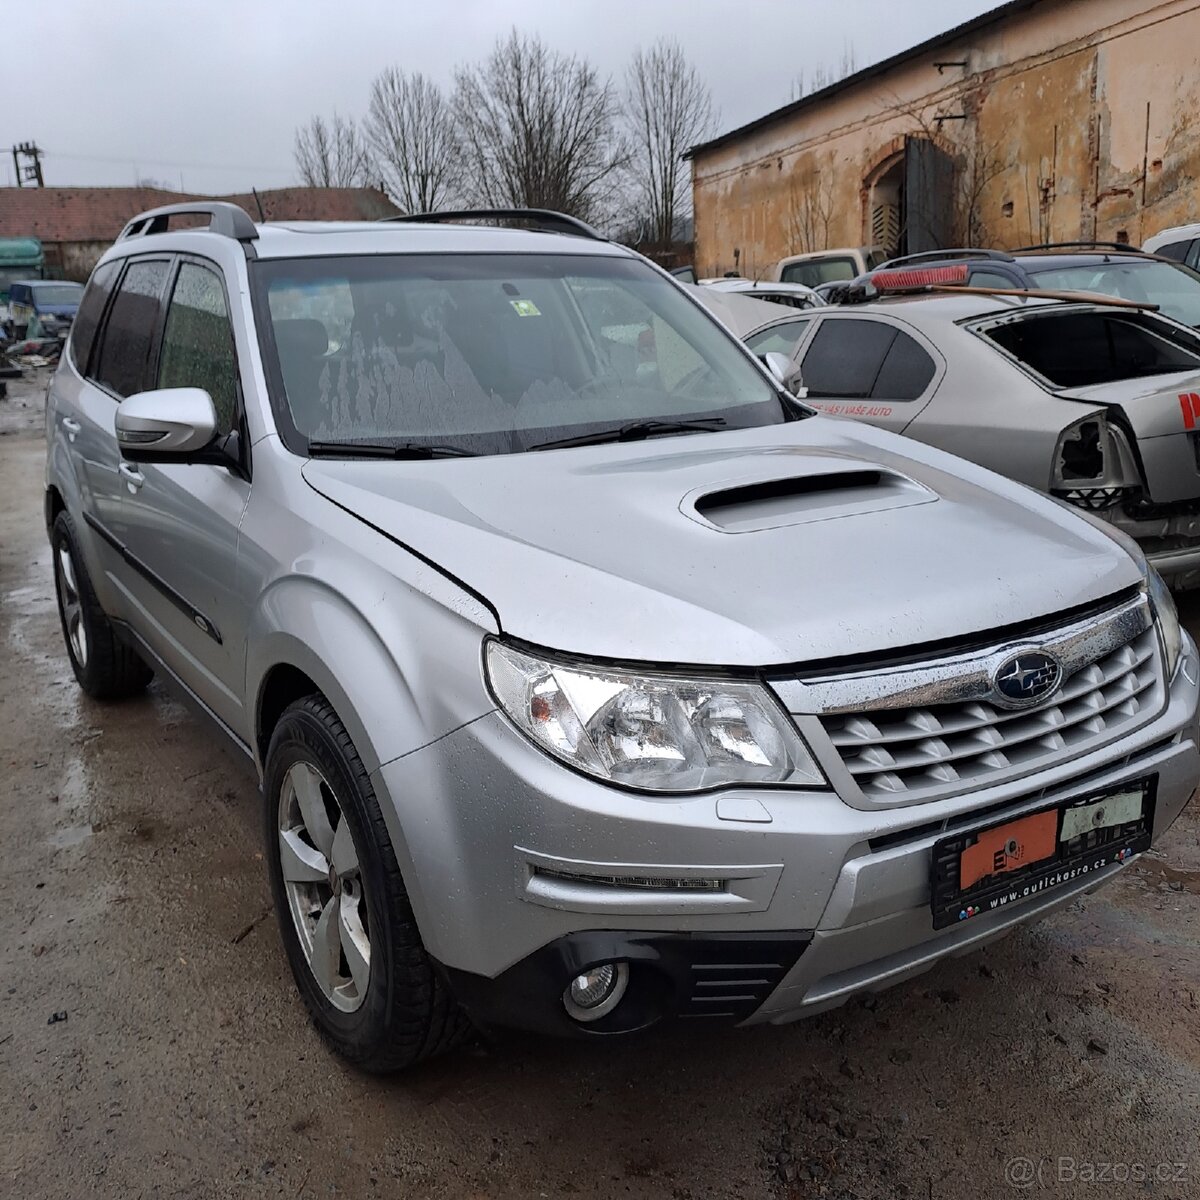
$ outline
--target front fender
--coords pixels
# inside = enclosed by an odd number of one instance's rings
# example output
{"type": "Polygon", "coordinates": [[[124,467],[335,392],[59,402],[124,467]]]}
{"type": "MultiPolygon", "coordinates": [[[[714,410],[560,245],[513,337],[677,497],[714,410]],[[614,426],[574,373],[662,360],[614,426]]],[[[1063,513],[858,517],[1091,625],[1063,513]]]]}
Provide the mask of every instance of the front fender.
{"type": "MultiPolygon", "coordinates": [[[[494,707],[482,679],[481,650],[483,636],[494,628],[486,611],[468,597],[453,611],[428,596],[397,581],[382,597],[374,595],[370,616],[331,585],[310,576],[293,575],[277,580],[263,594],[249,625],[247,643],[247,697],[254,697],[255,733],[266,681],[274,667],[289,666],[304,672],[332,704],[347,729],[368,772],[424,746],[494,707]]],[[[254,737],[255,754],[262,769],[258,737],[254,737]]]]}

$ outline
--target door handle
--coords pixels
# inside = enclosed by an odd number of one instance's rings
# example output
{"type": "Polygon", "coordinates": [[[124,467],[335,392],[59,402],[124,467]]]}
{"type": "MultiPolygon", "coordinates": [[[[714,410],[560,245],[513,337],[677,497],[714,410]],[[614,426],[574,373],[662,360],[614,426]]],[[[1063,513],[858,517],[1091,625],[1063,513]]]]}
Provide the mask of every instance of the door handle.
{"type": "Polygon", "coordinates": [[[72,418],[68,417],[64,417],[61,422],[62,426],[67,433],[70,440],[73,442],[75,438],[81,431],[82,427],[80,423],[72,418]]]}
{"type": "Polygon", "coordinates": [[[132,493],[138,491],[144,484],[145,478],[135,465],[122,461],[119,465],[118,470],[132,493]]]}

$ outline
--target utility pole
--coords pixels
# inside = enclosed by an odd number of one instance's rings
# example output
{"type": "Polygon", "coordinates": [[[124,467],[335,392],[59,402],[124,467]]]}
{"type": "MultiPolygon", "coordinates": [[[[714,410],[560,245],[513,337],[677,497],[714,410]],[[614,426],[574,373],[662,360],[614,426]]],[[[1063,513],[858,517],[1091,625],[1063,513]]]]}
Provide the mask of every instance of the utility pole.
{"type": "Polygon", "coordinates": [[[44,152],[39,148],[35,142],[27,142],[12,146],[12,153],[15,173],[18,187],[25,187],[24,181],[29,180],[35,187],[45,187],[40,159],[44,152]],[[30,165],[22,165],[21,158],[30,159],[30,165]]]}

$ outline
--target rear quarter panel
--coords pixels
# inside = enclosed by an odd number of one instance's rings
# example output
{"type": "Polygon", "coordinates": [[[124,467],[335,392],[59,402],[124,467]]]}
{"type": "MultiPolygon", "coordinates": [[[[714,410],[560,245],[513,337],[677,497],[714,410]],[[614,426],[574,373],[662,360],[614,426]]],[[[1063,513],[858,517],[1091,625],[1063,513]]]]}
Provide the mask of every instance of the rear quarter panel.
{"type": "Polygon", "coordinates": [[[1067,399],[1047,391],[970,331],[949,324],[937,339],[947,363],[945,375],[932,400],[903,431],[908,436],[955,454],[1044,492],[1049,488],[1055,448],[1061,431],[1069,424],[1099,409],[1098,405],[1067,399]]]}

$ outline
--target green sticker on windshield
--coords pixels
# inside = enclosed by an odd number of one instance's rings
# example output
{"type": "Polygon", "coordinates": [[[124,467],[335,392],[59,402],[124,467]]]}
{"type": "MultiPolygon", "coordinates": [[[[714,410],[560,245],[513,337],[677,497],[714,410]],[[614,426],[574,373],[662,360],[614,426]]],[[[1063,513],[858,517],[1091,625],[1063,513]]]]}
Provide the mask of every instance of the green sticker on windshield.
{"type": "Polygon", "coordinates": [[[540,311],[533,302],[526,300],[510,300],[510,304],[519,316],[525,317],[541,315],[540,311]]]}

